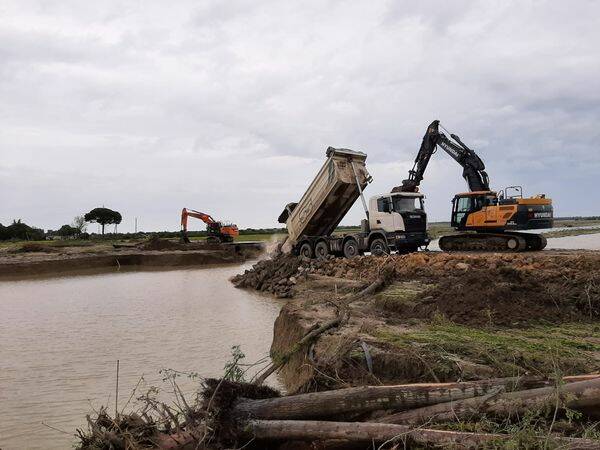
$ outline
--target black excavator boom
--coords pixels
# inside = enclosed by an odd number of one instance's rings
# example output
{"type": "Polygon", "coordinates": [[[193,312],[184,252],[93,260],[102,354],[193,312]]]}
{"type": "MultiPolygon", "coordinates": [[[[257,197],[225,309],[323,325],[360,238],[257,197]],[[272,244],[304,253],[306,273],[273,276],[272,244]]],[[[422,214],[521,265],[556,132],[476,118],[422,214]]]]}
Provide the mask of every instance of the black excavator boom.
{"type": "Polygon", "coordinates": [[[463,167],[463,177],[467,182],[470,191],[489,191],[489,178],[485,170],[485,165],[479,156],[462,142],[459,137],[454,134],[450,134],[451,139],[439,131],[439,120],[434,120],[428,127],[415,161],[412,169],[410,170],[408,179],[402,181],[402,185],[393,188],[391,192],[416,192],[423,178],[430,159],[439,146],[449,155],[463,167]]]}

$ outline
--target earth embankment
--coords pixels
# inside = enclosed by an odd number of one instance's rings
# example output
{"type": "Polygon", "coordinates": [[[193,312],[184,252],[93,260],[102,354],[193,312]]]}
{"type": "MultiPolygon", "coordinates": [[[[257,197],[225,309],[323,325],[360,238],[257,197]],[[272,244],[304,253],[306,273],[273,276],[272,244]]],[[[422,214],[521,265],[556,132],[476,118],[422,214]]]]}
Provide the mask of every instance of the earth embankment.
{"type": "Polygon", "coordinates": [[[381,257],[365,256],[351,259],[305,260],[289,256],[263,262],[233,280],[236,285],[260,290],[289,299],[275,323],[271,354],[274,359],[290,352],[301,338],[320,325],[340,314],[341,307],[348,312],[348,318],[339,326],[324,334],[304,351],[296,352],[280,370],[280,376],[289,392],[301,392],[364,384],[426,382],[485,379],[494,377],[528,375],[549,376],[558,371],[567,375],[600,371],[600,252],[549,252],[522,254],[482,253],[476,254],[431,252],[381,257]],[[380,277],[386,272],[386,286],[377,293],[346,303],[347,299],[380,277]]]}

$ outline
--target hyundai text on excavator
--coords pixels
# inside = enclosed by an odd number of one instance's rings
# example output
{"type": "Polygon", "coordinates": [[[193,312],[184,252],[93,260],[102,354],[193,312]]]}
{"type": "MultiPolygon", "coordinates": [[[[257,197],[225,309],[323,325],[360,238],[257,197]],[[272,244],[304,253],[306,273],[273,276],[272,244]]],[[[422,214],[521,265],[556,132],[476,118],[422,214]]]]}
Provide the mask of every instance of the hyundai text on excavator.
{"type": "Polygon", "coordinates": [[[458,136],[450,133],[450,138],[440,131],[439,121],[435,120],[429,125],[409,176],[401,185],[394,188],[391,192],[417,192],[430,159],[439,146],[463,167],[463,175],[468,185],[470,192],[456,194],[452,201],[452,209],[451,224],[457,231],[468,232],[455,235],[442,236],[439,241],[440,248],[445,251],[469,250],[509,251],[542,250],[546,245],[546,239],[540,234],[521,232],[515,230],[553,228],[553,210],[552,201],[543,194],[532,197],[523,197],[521,186],[510,186],[498,192],[492,191],[489,186],[489,179],[483,162],[475,152],[464,144],[458,136]]]}
{"type": "Polygon", "coordinates": [[[233,224],[224,224],[214,219],[209,215],[201,212],[185,208],[183,208],[181,215],[181,233],[182,241],[186,243],[190,242],[187,232],[188,217],[198,218],[207,224],[207,242],[219,243],[222,242],[232,242],[235,237],[239,235],[239,231],[237,225],[233,224]]]}

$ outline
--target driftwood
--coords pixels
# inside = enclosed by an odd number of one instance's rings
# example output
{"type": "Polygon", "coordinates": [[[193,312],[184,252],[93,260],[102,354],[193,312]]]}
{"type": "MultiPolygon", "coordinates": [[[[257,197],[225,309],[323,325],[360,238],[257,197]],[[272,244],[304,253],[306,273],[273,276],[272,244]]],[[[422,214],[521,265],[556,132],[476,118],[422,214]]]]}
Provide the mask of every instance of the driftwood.
{"type": "MultiPolygon", "coordinates": [[[[510,435],[459,432],[427,429],[394,424],[350,422],[303,421],[289,420],[253,420],[246,423],[245,431],[255,439],[270,440],[343,440],[349,442],[372,442],[401,441],[408,438],[420,444],[450,446],[460,449],[467,449],[480,448],[487,443],[498,442],[506,442],[512,439],[510,435]]],[[[562,449],[583,450],[598,450],[598,442],[586,439],[566,438],[554,438],[549,441],[561,445],[562,449]]]]}
{"type": "Polygon", "coordinates": [[[515,377],[475,381],[476,382],[416,384],[385,386],[367,386],[301,394],[289,396],[256,400],[246,399],[240,399],[234,406],[233,413],[243,417],[250,417],[258,419],[299,419],[332,416],[337,414],[363,412],[390,409],[409,409],[429,405],[497,393],[518,384],[521,380],[515,377]]]}
{"type": "Polygon", "coordinates": [[[347,319],[348,313],[347,305],[367,295],[373,294],[384,287],[386,283],[387,276],[378,279],[361,291],[348,297],[339,306],[339,310],[337,316],[333,319],[311,331],[293,346],[291,350],[285,354],[278,357],[277,360],[267,367],[263,373],[255,379],[254,384],[261,385],[271,375],[288,362],[293,355],[315,340],[319,336],[325,332],[339,325],[347,319]]]}
{"type": "Polygon", "coordinates": [[[499,416],[507,416],[533,409],[556,405],[558,395],[562,405],[574,409],[600,407],[600,378],[596,377],[585,381],[579,381],[556,387],[552,386],[534,389],[504,393],[492,397],[484,396],[437,404],[401,412],[385,417],[377,421],[384,423],[419,424],[433,422],[460,420],[484,412],[499,416]]]}
{"type": "Polygon", "coordinates": [[[284,355],[280,356],[277,361],[272,363],[254,382],[255,384],[260,385],[272,374],[281,367],[288,362],[291,357],[298,351],[310,343],[320,335],[326,331],[339,325],[343,319],[343,315],[338,315],[336,318],[315,329],[304,336],[300,341],[296,343],[290,351],[284,355]]]}

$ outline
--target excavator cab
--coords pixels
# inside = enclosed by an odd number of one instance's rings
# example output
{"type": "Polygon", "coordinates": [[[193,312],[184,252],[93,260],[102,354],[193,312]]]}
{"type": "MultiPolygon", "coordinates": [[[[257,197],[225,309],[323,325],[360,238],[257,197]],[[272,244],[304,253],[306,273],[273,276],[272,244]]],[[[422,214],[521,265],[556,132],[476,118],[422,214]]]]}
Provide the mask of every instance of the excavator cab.
{"type": "Polygon", "coordinates": [[[452,201],[453,205],[452,210],[451,225],[459,230],[473,229],[473,220],[469,220],[472,214],[480,212],[478,219],[488,224],[496,222],[496,214],[497,209],[495,207],[498,203],[498,198],[496,193],[491,191],[479,191],[457,194],[452,201]]]}

